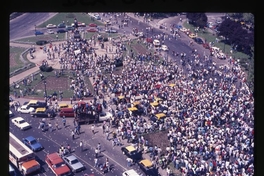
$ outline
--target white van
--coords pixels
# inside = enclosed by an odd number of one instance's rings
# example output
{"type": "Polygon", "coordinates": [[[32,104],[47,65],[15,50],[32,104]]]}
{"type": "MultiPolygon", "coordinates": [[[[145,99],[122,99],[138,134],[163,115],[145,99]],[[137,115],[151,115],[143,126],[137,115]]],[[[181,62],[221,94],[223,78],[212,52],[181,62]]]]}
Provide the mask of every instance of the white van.
{"type": "Polygon", "coordinates": [[[128,170],[124,172],[123,172],[122,176],[141,176],[133,169],[129,170],[128,170]]]}
{"type": "Polygon", "coordinates": [[[160,46],[160,41],[156,39],[153,40],[153,45],[156,47],[160,46]]]}

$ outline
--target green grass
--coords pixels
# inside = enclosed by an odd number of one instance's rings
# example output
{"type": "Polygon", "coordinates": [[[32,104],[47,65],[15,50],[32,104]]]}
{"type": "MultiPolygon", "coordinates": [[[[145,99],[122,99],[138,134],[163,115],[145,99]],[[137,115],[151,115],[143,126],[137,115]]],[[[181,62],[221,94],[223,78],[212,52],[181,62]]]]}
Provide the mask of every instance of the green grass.
{"type": "MultiPolygon", "coordinates": [[[[26,50],[25,48],[15,47],[10,47],[10,55],[13,54],[11,55],[15,54],[14,56],[14,60],[17,65],[16,66],[12,66],[10,65],[9,69],[11,70],[9,71],[10,73],[24,66],[24,64],[20,59],[20,54],[26,50]]],[[[25,60],[27,60],[26,58],[25,60]]]]}
{"type": "MultiPolygon", "coordinates": [[[[52,40],[56,40],[56,35],[58,34],[47,34],[43,35],[35,36],[24,38],[22,38],[15,41],[30,42],[35,42],[41,40],[48,40],[46,41],[52,40]]],[[[58,39],[62,39],[61,40],[65,39],[65,33],[59,33],[58,35],[58,39]]]]}
{"type": "Polygon", "coordinates": [[[76,18],[78,22],[82,22],[86,24],[86,25],[90,23],[94,23],[98,25],[103,25],[103,23],[97,20],[92,21],[89,15],[85,13],[59,13],[55,15],[55,16],[48,20],[36,27],[39,28],[44,28],[49,24],[53,24],[57,25],[63,22],[64,21],[66,25],[71,25],[74,21],[74,18],[76,18]],[[67,23],[68,20],[68,24],[67,23]]]}

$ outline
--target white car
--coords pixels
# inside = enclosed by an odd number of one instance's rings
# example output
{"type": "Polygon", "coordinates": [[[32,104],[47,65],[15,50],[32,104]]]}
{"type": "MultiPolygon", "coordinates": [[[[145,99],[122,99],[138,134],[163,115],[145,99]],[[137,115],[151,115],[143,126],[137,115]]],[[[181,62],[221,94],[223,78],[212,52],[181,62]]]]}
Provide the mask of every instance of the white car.
{"type": "Polygon", "coordinates": [[[48,29],[47,32],[49,34],[54,34],[54,31],[52,29],[48,29]]]}
{"type": "Polygon", "coordinates": [[[36,110],[32,107],[28,107],[27,105],[24,105],[20,107],[17,109],[18,112],[23,113],[30,113],[35,111],[36,110]]]}
{"type": "Polygon", "coordinates": [[[46,27],[47,29],[56,28],[57,26],[52,24],[48,24],[46,27]]]}
{"type": "Polygon", "coordinates": [[[10,109],[9,111],[9,117],[13,117],[14,115],[12,111],[10,109]]]}
{"type": "Polygon", "coordinates": [[[188,29],[182,27],[181,29],[180,27],[180,31],[185,32],[189,31],[188,30],[188,29]]]}
{"type": "Polygon", "coordinates": [[[167,46],[165,45],[161,45],[161,49],[164,51],[168,51],[169,50],[167,46]]]}
{"type": "Polygon", "coordinates": [[[99,117],[99,121],[102,122],[103,121],[107,121],[113,116],[112,113],[108,112],[104,112],[100,113],[99,117]]]}
{"type": "Polygon", "coordinates": [[[27,123],[22,117],[17,117],[11,120],[13,124],[19,128],[21,129],[19,130],[25,130],[31,128],[31,124],[27,123]]]}

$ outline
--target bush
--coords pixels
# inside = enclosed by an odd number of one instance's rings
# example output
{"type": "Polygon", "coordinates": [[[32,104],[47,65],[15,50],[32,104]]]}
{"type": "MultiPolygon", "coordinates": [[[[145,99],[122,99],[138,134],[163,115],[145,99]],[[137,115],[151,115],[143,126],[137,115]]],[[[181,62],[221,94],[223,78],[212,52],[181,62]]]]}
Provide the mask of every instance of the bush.
{"type": "Polygon", "coordinates": [[[47,66],[43,65],[39,67],[42,72],[50,72],[54,69],[50,66],[47,66]]]}

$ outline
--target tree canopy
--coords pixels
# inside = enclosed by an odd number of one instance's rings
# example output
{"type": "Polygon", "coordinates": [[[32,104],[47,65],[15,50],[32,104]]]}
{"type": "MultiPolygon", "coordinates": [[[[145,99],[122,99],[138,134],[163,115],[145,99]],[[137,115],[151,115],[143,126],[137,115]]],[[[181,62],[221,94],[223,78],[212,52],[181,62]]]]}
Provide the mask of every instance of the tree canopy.
{"type": "Polygon", "coordinates": [[[207,24],[207,19],[208,21],[206,14],[204,13],[187,13],[186,16],[188,19],[190,24],[195,25],[193,26],[204,28],[207,24]]]}
{"type": "Polygon", "coordinates": [[[234,45],[238,46],[236,48],[237,50],[249,55],[253,54],[252,53],[251,48],[253,46],[254,40],[254,32],[248,33],[247,30],[243,29],[240,23],[229,19],[225,19],[218,28],[219,34],[217,35],[222,36],[226,38],[225,43],[235,46],[234,45]]]}

